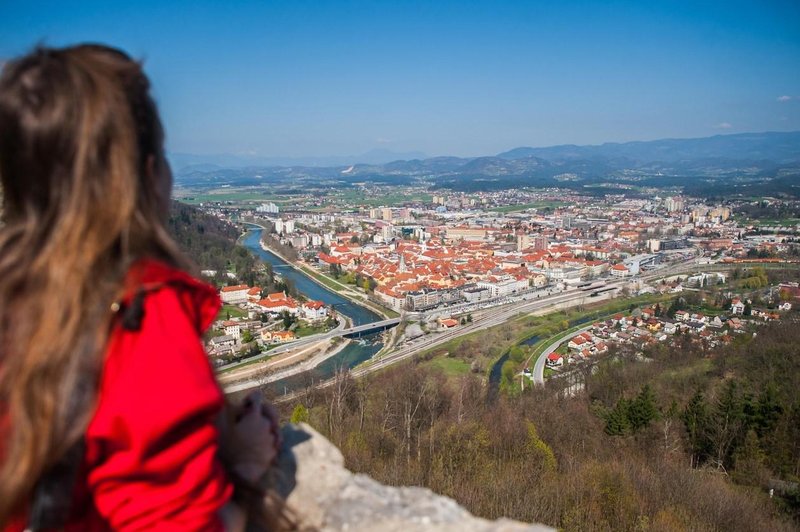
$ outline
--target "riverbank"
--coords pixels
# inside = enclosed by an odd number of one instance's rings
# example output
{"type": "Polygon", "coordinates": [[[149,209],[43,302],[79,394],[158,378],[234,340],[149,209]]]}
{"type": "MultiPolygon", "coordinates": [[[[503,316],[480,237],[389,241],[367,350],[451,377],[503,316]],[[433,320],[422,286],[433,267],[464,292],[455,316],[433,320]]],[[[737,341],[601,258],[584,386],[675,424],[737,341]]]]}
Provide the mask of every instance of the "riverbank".
{"type": "Polygon", "coordinates": [[[308,346],[295,353],[290,353],[276,360],[268,360],[243,369],[236,374],[224,374],[220,379],[226,393],[233,393],[271,383],[296,374],[312,370],[327,360],[341,353],[352,341],[347,339],[343,339],[334,344],[329,340],[308,346]]]}
{"type": "Polygon", "coordinates": [[[364,307],[380,315],[385,319],[390,319],[395,317],[399,317],[399,314],[389,309],[384,308],[368,300],[367,295],[355,291],[350,287],[305,265],[299,261],[292,261],[287,258],[275,250],[266,245],[263,240],[259,240],[260,248],[278,257],[288,265],[293,268],[324,288],[331,290],[335,290],[338,295],[347,299],[353,303],[364,307]]]}

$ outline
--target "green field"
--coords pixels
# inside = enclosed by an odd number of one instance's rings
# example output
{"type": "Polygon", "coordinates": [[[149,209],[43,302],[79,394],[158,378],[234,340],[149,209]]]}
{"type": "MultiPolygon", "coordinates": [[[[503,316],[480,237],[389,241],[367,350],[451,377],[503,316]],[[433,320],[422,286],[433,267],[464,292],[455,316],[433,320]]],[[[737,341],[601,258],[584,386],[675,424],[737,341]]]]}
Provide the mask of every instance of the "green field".
{"type": "Polygon", "coordinates": [[[236,306],[232,305],[223,305],[217,317],[217,320],[223,320],[231,318],[248,318],[248,312],[236,306]]]}
{"type": "Polygon", "coordinates": [[[209,192],[211,191],[192,193],[194,192],[184,190],[176,194],[177,199],[185,203],[191,204],[195,204],[211,202],[254,202],[259,203],[269,201],[279,205],[291,201],[292,197],[276,195],[270,192],[261,190],[234,190],[223,192],[209,192]]]}
{"type": "Polygon", "coordinates": [[[368,195],[359,190],[350,189],[329,197],[335,203],[344,203],[352,205],[362,205],[372,207],[386,206],[388,207],[401,205],[406,202],[418,202],[427,203],[431,201],[432,196],[426,193],[416,192],[409,194],[404,194],[400,192],[390,192],[384,195],[376,196],[368,195]]]}
{"type": "Polygon", "coordinates": [[[445,356],[441,356],[423,364],[428,367],[440,370],[448,377],[455,377],[469,373],[470,369],[470,365],[462,359],[445,356]]]}
{"type": "Polygon", "coordinates": [[[538,209],[549,208],[554,208],[570,204],[566,202],[551,200],[553,201],[539,201],[528,203],[515,205],[511,205],[499,207],[495,207],[490,210],[501,213],[508,213],[522,211],[534,208],[538,209]]]}
{"type": "Polygon", "coordinates": [[[323,325],[306,325],[297,327],[294,331],[297,337],[302,337],[309,336],[326,332],[329,329],[323,325]]]}
{"type": "Polygon", "coordinates": [[[304,266],[300,266],[300,268],[304,273],[318,281],[325,286],[335,291],[339,292],[345,290],[345,288],[342,284],[335,281],[329,277],[317,271],[312,268],[304,266]]]}

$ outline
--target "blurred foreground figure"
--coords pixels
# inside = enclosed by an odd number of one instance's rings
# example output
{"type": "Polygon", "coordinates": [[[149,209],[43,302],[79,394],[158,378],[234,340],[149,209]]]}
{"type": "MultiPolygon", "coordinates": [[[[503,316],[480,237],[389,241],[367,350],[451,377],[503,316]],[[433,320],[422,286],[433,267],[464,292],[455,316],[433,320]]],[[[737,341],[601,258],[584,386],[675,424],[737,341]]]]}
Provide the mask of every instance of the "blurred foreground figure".
{"type": "Polygon", "coordinates": [[[268,510],[259,483],[275,456],[279,442],[275,413],[252,395],[218,424],[224,401],[200,340],[220,309],[215,289],[191,277],[188,264],[166,231],[172,176],[164,156],[162,127],[142,67],[121,51],[102,46],[86,45],[62,49],[39,49],[6,65],[0,78],[0,170],[4,199],[0,247],[0,528],[11,530],[100,530],[117,529],[202,530],[243,529],[246,520],[260,528],[285,526],[280,506],[268,510]]]}

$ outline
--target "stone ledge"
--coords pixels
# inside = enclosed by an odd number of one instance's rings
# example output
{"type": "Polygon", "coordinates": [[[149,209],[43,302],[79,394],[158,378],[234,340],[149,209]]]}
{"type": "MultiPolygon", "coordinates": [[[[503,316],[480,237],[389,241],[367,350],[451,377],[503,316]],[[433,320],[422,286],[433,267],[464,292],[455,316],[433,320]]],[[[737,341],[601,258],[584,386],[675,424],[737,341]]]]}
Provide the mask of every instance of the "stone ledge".
{"type": "Polygon", "coordinates": [[[279,458],[278,489],[286,498],[288,506],[299,520],[301,529],[317,529],[323,531],[336,531],[343,530],[361,532],[371,531],[404,532],[418,530],[442,532],[540,532],[555,530],[546,526],[503,519],[491,521],[475,517],[451,499],[438,495],[427,489],[418,487],[394,487],[383,485],[365,475],[352,473],[345,468],[342,454],[334,445],[307,424],[288,425],[283,428],[284,448],[279,458]]]}

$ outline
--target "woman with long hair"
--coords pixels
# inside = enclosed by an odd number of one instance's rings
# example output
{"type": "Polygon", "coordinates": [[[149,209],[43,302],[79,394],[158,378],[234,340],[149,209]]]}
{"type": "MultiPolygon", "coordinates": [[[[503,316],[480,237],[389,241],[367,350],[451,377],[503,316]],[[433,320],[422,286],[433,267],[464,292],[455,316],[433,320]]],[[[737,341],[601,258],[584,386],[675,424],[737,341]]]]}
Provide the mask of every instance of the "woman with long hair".
{"type": "MultiPolygon", "coordinates": [[[[236,409],[225,429],[218,428],[224,398],[202,347],[201,336],[219,311],[216,290],[192,277],[189,264],[166,231],[172,177],[164,155],[162,127],[141,66],[121,51],[95,44],[60,49],[41,48],[5,65],[0,80],[0,177],[3,193],[3,226],[0,230],[0,530],[42,529],[91,530],[148,528],[190,530],[241,529],[263,499],[259,481],[275,456],[279,438],[275,416],[254,395],[236,409]]],[[[272,526],[281,524],[278,514],[260,516],[272,526]]]]}

